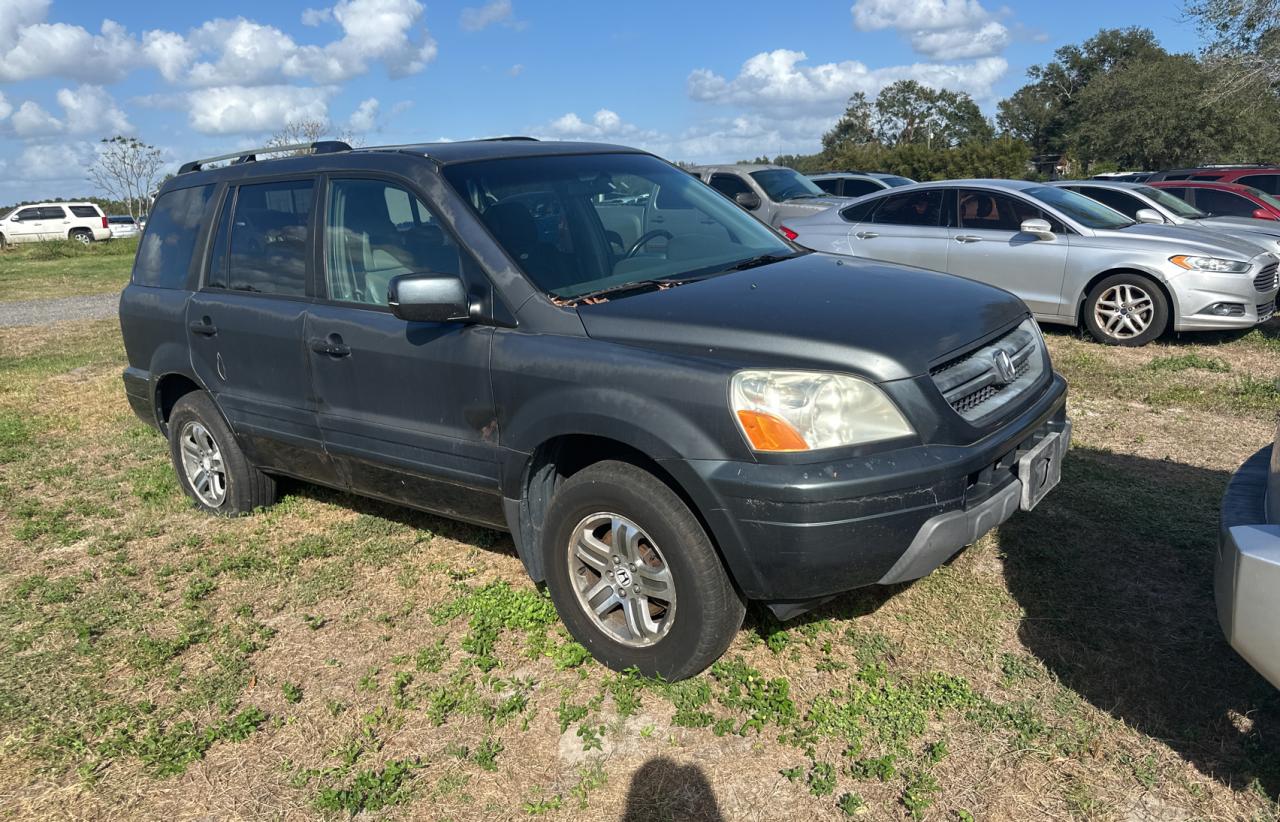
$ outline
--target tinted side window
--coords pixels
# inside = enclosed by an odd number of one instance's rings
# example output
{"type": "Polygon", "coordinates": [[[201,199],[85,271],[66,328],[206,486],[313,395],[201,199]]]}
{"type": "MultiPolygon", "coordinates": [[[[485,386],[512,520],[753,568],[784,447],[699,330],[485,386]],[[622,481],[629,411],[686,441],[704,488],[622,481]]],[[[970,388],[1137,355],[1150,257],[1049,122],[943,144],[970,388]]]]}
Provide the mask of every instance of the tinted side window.
{"type": "Polygon", "coordinates": [[[1220,173],[1207,173],[1205,174],[1195,174],[1190,176],[1189,179],[1195,181],[1216,181],[1222,179],[1223,175],[1220,173]]]}
{"type": "Polygon", "coordinates": [[[1169,194],[1189,202],[1188,189],[1183,187],[1162,187],[1162,189],[1169,194]]]}
{"type": "Polygon", "coordinates": [[[228,252],[227,287],[232,290],[300,297],[306,295],[308,232],[313,190],[313,180],[278,182],[240,186],[237,191],[228,252]]]}
{"type": "Polygon", "coordinates": [[[880,191],[883,187],[873,182],[867,180],[853,179],[846,179],[844,182],[844,196],[856,197],[880,191]]]}
{"type": "Polygon", "coordinates": [[[17,212],[17,217],[21,220],[37,220],[42,219],[40,215],[41,209],[37,208],[26,208],[17,212]]]}
{"type": "Polygon", "coordinates": [[[39,209],[41,219],[52,220],[61,220],[67,217],[65,210],[59,206],[48,206],[39,209]]]}
{"type": "Polygon", "coordinates": [[[458,247],[422,202],[405,189],[380,180],[331,180],[325,226],[326,294],[333,300],[383,306],[387,305],[387,287],[393,277],[414,272],[461,273],[458,247]]]}
{"type": "Polygon", "coordinates": [[[842,218],[849,222],[865,222],[869,220],[877,208],[884,200],[884,198],[878,198],[850,206],[844,209],[840,213],[842,218]]]}
{"type": "Polygon", "coordinates": [[[1053,232],[1060,232],[1064,229],[1058,221],[1035,206],[1020,199],[993,192],[978,190],[961,190],[959,196],[959,224],[962,228],[1016,232],[1020,231],[1021,223],[1028,219],[1047,219],[1053,232]]]}
{"type": "Polygon", "coordinates": [[[1140,200],[1126,193],[1111,189],[1088,187],[1082,187],[1077,190],[1082,194],[1095,200],[1135,220],[1138,210],[1149,207],[1140,200]]]}
{"type": "Polygon", "coordinates": [[[1196,206],[1212,216],[1236,216],[1249,217],[1258,206],[1251,201],[1233,193],[1205,188],[1196,190],[1196,206]]]}
{"type": "Polygon", "coordinates": [[[919,226],[939,226],[942,207],[943,193],[941,189],[931,189],[890,196],[884,199],[881,206],[875,213],[873,221],[878,224],[912,225],[919,226]]]}
{"type": "Polygon", "coordinates": [[[148,224],[136,257],[133,273],[133,282],[140,285],[169,288],[185,288],[192,252],[206,207],[213,190],[213,184],[171,191],[161,196],[153,206],[148,224]]]}
{"type": "Polygon", "coordinates": [[[236,190],[232,187],[227,193],[220,214],[211,252],[208,271],[205,282],[205,288],[227,288],[227,268],[228,246],[232,213],[234,209],[236,190]]]}
{"type": "Polygon", "coordinates": [[[93,206],[71,206],[70,208],[72,212],[76,217],[85,218],[95,218],[100,216],[97,211],[93,206]]]}
{"type": "Polygon", "coordinates": [[[1246,176],[1241,178],[1236,181],[1240,184],[1257,188],[1269,194],[1280,194],[1280,174],[1258,174],[1246,176]]]}
{"type": "Polygon", "coordinates": [[[836,178],[830,178],[826,179],[819,179],[812,181],[827,194],[839,195],[841,193],[840,188],[841,179],[836,178]]]}
{"type": "Polygon", "coordinates": [[[745,181],[735,175],[727,174],[713,174],[710,179],[710,185],[714,188],[732,199],[738,194],[751,192],[751,189],[745,181]]]}

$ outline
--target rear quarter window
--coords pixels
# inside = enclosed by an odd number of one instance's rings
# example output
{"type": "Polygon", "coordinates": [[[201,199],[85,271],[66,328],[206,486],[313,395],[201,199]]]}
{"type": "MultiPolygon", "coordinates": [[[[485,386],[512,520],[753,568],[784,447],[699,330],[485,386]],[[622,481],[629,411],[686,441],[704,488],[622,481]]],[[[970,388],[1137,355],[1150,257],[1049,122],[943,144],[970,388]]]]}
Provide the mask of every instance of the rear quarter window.
{"type": "Polygon", "coordinates": [[[96,218],[101,216],[95,207],[91,206],[71,206],[71,211],[76,217],[83,218],[96,218]]]}
{"type": "Polygon", "coordinates": [[[153,208],[136,257],[132,281],[138,285],[177,289],[186,287],[193,249],[214,187],[210,184],[167,192],[158,199],[153,208]]]}

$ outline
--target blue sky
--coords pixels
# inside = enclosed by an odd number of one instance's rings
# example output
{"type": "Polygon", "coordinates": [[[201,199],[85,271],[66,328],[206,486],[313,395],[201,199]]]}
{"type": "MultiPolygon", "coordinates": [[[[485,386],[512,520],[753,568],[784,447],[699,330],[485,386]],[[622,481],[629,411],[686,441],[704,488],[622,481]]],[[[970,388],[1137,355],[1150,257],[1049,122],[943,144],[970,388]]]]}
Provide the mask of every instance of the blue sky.
{"type": "Polygon", "coordinates": [[[572,0],[365,0],[190,3],[0,0],[0,202],[89,193],[83,170],[100,138],[124,132],[161,147],[172,163],[257,144],[290,119],[325,118],[371,145],[516,133],[572,139],[598,139],[643,146],[674,160],[727,161],[782,152],[813,151],[852,91],[874,92],[903,76],[971,93],[987,111],[1023,82],[1027,66],[1049,59],[1056,46],[1081,41],[1103,27],[1150,26],[1169,50],[1195,51],[1198,38],[1174,1],[997,4],[983,0],[822,0],[706,3],[650,0],[642,5],[572,0]]]}

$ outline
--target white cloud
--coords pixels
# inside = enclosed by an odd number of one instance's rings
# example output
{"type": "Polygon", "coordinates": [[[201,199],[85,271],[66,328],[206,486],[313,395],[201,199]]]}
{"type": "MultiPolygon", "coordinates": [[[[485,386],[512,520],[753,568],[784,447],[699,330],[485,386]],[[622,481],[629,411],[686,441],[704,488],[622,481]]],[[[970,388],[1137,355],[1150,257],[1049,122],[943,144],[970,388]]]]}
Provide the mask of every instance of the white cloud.
{"type": "Polygon", "coordinates": [[[23,10],[21,2],[0,2],[0,82],[12,82],[50,76],[59,76],[86,81],[117,82],[137,63],[139,47],[137,40],[129,35],[121,25],[109,19],[102,22],[99,35],[95,35],[78,25],[42,22],[49,4],[36,2],[23,10]]]}
{"type": "Polygon", "coordinates": [[[59,141],[47,143],[33,143],[26,146],[14,164],[14,180],[84,180],[86,167],[94,160],[95,148],[92,143],[59,141]]]}
{"type": "Polygon", "coordinates": [[[639,143],[651,143],[663,139],[659,132],[644,129],[623,121],[617,113],[609,109],[601,108],[589,120],[584,120],[575,113],[569,112],[541,128],[547,136],[554,139],[615,141],[639,143]]]}
{"type": "Polygon", "coordinates": [[[16,135],[25,138],[46,136],[58,133],[62,130],[62,124],[37,103],[28,100],[22,103],[12,116],[10,121],[16,135]]]}
{"type": "Polygon", "coordinates": [[[508,75],[512,77],[517,77],[523,72],[525,68],[523,64],[514,64],[507,71],[508,75]]]}
{"type": "Polygon", "coordinates": [[[401,100],[392,105],[389,113],[393,116],[397,115],[412,108],[415,103],[411,100],[401,100]]]}
{"type": "Polygon", "coordinates": [[[314,27],[332,21],[332,8],[307,8],[302,12],[301,19],[303,25],[314,27]]]}
{"type": "Polygon", "coordinates": [[[863,31],[894,29],[907,38],[916,52],[934,59],[947,60],[990,56],[1000,53],[1010,42],[1010,31],[976,0],[856,0],[851,9],[855,27],[863,31]]]}
{"type": "Polygon", "coordinates": [[[13,110],[11,104],[9,104],[3,92],[0,92],[0,120],[5,120],[13,110]]]}
{"type": "Polygon", "coordinates": [[[479,7],[466,7],[461,10],[459,23],[461,28],[467,31],[478,31],[495,24],[501,24],[507,27],[521,29],[525,26],[525,22],[515,19],[513,6],[511,0],[492,0],[479,7]]]}
{"type": "Polygon", "coordinates": [[[740,105],[777,112],[825,112],[841,104],[856,91],[873,95],[886,85],[901,79],[913,79],[929,86],[967,92],[977,99],[991,98],[993,84],[1006,73],[1008,66],[1004,58],[988,57],[965,64],[922,63],[873,69],[856,60],[810,66],[801,65],[807,58],[805,52],[779,49],[754,55],[744,63],[737,76],[728,79],[707,69],[697,69],[688,76],[687,91],[692,99],[711,103],[740,105]]]}
{"type": "Polygon", "coordinates": [[[83,85],[74,90],[64,88],[58,91],[57,99],[65,114],[64,122],[68,132],[79,134],[97,132],[101,132],[100,136],[107,136],[131,131],[132,127],[123,111],[118,107],[110,94],[100,86],[83,85]]]}
{"type": "Polygon", "coordinates": [[[280,128],[290,122],[305,119],[326,119],[328,115],[328,101],[336,89],[329,87],[301,87],[284,85],[254,87],[230,86],[208,88],[188,95],[190,125],[197,131],[208,134],[226,134],[269,131],[280,128]]]}
{"type": "Polygon", "coordinates": [[[348,120],[348,127],[354,132],[367,132],[374,129],[379,111],[379,101],[375,98],[368,98],[359,104],[348,120]]]}

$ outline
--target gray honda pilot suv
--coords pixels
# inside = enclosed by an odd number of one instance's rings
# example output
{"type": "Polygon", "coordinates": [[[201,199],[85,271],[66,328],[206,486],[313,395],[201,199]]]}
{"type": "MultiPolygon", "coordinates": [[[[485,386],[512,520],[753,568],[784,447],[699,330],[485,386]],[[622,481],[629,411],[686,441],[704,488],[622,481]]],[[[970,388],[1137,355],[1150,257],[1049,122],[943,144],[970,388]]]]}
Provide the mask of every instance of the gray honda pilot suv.
{"type": "Polygon", "coordinates": [[[200,508],[218,515],[244,514],[274,502],[277,477],[297,478],[509,531],[529,576],[545,586],[572,635],[608,666],[678,679],[701,671],[723,652],[741,624],[746,599],[766,601],[783,617],[851,588],[920,578],[1018,510],[1031,508],[1057,484],[1071,429],[1065,414],[1065,387],[1023,302],[1006,292],[958,277],[807,251],[786,241],[707,185],[650,154],[620,146],[510,139],[353,150],[341,143],[314,143],[304,155],[258,161],[251,150],[221,168],[191,161],[161,188],[119,311],[128,360],[123,383],[133,410],[167,436],[179,483],[200,508]]]}

